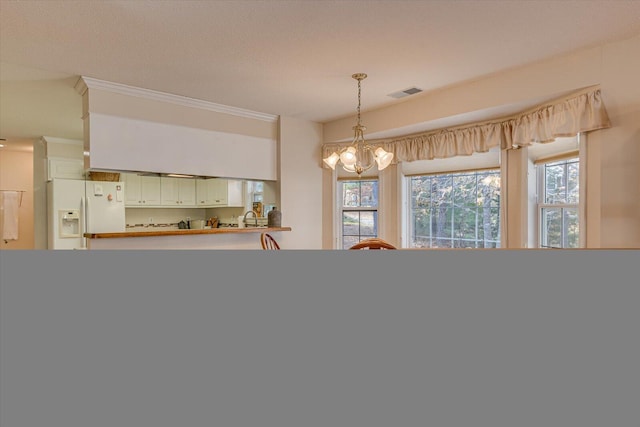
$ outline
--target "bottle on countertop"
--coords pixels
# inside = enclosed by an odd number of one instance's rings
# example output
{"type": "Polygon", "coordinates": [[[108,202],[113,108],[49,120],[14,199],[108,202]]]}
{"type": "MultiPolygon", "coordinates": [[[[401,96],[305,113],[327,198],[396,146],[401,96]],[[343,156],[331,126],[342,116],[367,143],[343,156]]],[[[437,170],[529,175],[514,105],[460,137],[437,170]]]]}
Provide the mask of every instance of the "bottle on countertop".
{"type": "Polygon", "coordinates": [[[268,227],[281,227],[281,211],[277,210],[277,206],[274,206],[271,211],[268,212],[268,223],[267,221],[268,227]]]}

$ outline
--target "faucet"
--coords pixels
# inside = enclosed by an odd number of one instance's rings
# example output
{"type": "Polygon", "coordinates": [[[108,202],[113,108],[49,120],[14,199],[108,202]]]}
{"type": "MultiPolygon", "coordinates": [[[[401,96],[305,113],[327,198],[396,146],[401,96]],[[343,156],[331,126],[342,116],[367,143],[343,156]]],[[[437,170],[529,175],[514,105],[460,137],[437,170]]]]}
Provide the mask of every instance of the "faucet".
{"type": "Polygon", "coordinates": [[[250,210],[246,212],[245,212],[243,216],[244,216],[244,220],[246,224],[247,218],[247,214],[252,213],[254,217],[254,226],[256,227],[258,226],[257,219],[257,214],[254,210],[250,210]]]}

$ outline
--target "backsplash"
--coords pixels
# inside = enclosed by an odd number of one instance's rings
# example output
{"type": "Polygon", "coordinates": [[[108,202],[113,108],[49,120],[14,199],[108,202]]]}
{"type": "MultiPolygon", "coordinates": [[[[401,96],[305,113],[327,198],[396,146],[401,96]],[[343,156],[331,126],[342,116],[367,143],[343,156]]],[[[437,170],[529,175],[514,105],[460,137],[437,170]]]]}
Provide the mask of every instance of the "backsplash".
{"type": "Polygon", "coordinates": [[[165,226],[168,224],[176,224],[188,218],[195,219],[206,219],[206,209],[188,208],[126,208],[125,220],[128,227],[135,226],[150,226],[148,225],[165,226]]]}
{"type": "Polygon", "coordinates": [[[186,221],[188,217],[192,220],[202,219],[206,221],[208,218],[217,217],[220,223],[233,224],[237,224],[237,217],[245,213],[243,208],[222,207],[224,208],[126,208],[125,214],[125,218],[127,229],[166,228],[164,227],[177,228],[180,221],[186,221]]]}

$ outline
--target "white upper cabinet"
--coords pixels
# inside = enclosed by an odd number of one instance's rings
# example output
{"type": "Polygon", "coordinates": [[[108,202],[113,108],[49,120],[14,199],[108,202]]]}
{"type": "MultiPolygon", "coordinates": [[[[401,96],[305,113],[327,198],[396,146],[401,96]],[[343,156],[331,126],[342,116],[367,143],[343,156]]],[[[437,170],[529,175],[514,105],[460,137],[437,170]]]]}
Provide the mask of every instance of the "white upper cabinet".
{"type": "Polygon", "coordinates": [[[161,182],[159,176],[141,176],[140,185],[141,196],[142,204],[146,204],[152,206],[160,206],[161,202],[161,182]]]}
{"type": "Polygon", "coordinates": [[[217,184],[215,179],[199,179],[196,181],[196,185],[197,205],[200,207],[207,207],[221,204],[221,200],[217,193],[217,184]]]}
{"type": "Polygon", "coordinates": [[[167,207],[171,206],[176,207],[196,207],[196,180],[187,178],[161,177],[161,205],[167,207]]]}
{"type": "Polygon", "coordinates": [[[143,176],[131,173],[124,173],[121,178],[125,183],[125,206],[130,207],[156,207],[161,205],[161,184],[159,176],[143,176]]]}
{"type": "Polygon", "coordinates": [[[74,179],[84,179],[85,174],[84,167],[84,161],[80,159],[52,158],[47,158],[47,178],[50,182],[53,178],[74,179]]]}
{"type": "Polygon", "coordinates": [[[219,207],[223,206],[236,207],[244,207],[243,186],[243,180],[234,180],[213,178],[211,179],[199,179],[196,184],[197,196],[197,205],[200,207],[219,207]]]}

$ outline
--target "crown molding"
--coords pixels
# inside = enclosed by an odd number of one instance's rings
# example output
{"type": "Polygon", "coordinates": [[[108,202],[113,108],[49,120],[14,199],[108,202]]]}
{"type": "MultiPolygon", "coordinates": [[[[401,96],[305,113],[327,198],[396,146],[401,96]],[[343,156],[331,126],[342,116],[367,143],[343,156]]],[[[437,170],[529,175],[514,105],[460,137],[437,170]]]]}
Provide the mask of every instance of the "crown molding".
{"type": "Polygon", "coordinates": [[[224,105],[173,94],[135,87],[117,83],[109,82],[88,77],[81,76],[75,86],[75,88],[82,96],[89,89],[97,89],[157,101],[172,103],[178,105],[202,109],[215,112],[233,115],[241,117],[260,120],[273,123],[277,121],[278,116],[224,105]]]}
{"type": "Polygon", "coordinates": [[[83,96],[86,92],[88,89],[87,85],[85,82],[85,77],[80,76],[82,77],[79,77],[74,86],[74,88],[79,94],[83,96]]]}
{"type": "Polygon", "coordinates": [[[41,139],[42,140],[47,143],[63,144],[76,145],[82,146],[84,142],[83,140],[69,139],[56,137],[46,136],[42,136],[41,139]]]}

